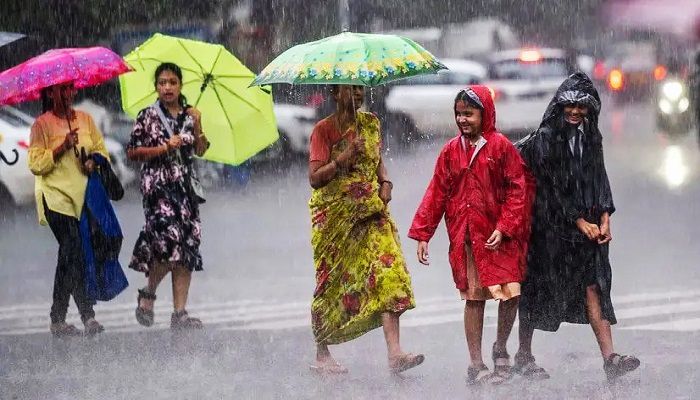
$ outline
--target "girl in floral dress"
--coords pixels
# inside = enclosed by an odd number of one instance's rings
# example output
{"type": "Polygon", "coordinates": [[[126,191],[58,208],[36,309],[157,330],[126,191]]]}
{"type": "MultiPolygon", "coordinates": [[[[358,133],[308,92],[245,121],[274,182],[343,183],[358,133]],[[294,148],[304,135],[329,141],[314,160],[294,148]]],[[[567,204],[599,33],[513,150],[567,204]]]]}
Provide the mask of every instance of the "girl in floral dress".
{"type": "Polygon", "coordinates": [[[309,204],[312,221],[312,242],[317,283],[312,302],[312,326],[317,344],[317,357],[312,369],[324,373],[344,373],[348,371],[331,356],[328,346],[352,340],[378,327],[383,326],[388,349],[389,368],[396,373],[420,365],[425,356],[402,352],[399,341],[399,315],[415,306],[409,274],[401,250],[395,224],[389,214],[387,204],[391,199],[392,184],[388,179],[380,154],[381,143],[379,121],[373,114],[356,111],[363,102],[363,86],[333,86],[332,94],[336,102],[336,112],[316,125],[312,134],[310,146],[309,179],[313,190],[309,204]]]}
{"type": "Polygon", "coordinates": [[[155,84],[159,97],[159,101],[139,112],[128,148],[128,155],[130,159],[144,162],[141,172],[141,189],[146,222],[137,240],[129,267],[146,274],[149,284],[139,292],[136,314],[137,321],[144,326],[150,326],[154,323],[153,303],[156,298],[156,288],[168,272],[172,272],[174,311],[171,318],[171,329],[201,328],[203,323],[198,319],[189,317],[185,308],[190,284],[192,271],[202,270],[202,257],[199,249],[201,238],[199,207],[200,198],[194,193],[192,182],[193,172],[192,155],[202,156],[209,144],[201,129],[201,115],[195,108],[187,107],[184,97],[180,92],[182,85],[182,72],[176,64],[163,63],[155,71],[155,84]],[[170,124],[172,136],[163,123],[170,124]]]}

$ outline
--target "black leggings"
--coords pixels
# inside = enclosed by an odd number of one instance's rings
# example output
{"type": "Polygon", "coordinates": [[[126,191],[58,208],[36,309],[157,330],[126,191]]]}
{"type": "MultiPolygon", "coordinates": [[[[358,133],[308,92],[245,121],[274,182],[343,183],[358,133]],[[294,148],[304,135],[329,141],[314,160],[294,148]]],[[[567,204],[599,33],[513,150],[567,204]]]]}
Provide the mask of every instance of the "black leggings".
{"type": "Polygon", "coordinates": [[[79,229],[79,220],[50,210],[44,201],[45,216],[52,231],[59,245],[58,258],[53,291],[53,302],[50,315],[52,323],[65,322],[71,294],[74,299],[83,322],[94,317],[93,303],[86,295],[84,285],[84,260],[79,229]]]}

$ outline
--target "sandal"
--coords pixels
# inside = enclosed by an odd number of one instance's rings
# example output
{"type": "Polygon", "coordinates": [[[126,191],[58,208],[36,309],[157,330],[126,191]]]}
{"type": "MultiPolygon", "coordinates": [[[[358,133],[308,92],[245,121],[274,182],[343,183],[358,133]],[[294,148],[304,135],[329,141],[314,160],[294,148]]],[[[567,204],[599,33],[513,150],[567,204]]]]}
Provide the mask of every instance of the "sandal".
{"type": "Polygon", "coordinates": [[[67,324],[66,322],[61,322],[57,323],[52,323],[50,326],[50,331],[53,336],[57,338],[81,336],[82,332],[78,328],[71,324],[67,324]]]}
{"type": "Polygon", "coordinates": [[[154,311],[143,308],[140,306],[140,302],[142,299],[153,300],[155,301],[157,298],[155,294],[150,292],[146,286],[142,289],[138,289],[137,306],[135,313],[136,318],[139,324],[143,326],[149,327],[153,325],[154,321],[154,311]]]}
{"type": "Polygon", "coordinates": [[[513,376],[512,368],[510,362],[510,357],[506,350],[500,351],[500,352],[496,350],[496,343],[494,343],[492,349],[492,359],[494,363],[494,373],[492,373],[504,381],[500,382],[502,383],[511,379],[513,376]]]}
{"type": "Polygon", "coordinates": [[[348,369],[335,361],[331,362],[317,363],[309,366],[310,370],[320,375],[339,375],[348,373],[348,369]]]}
{"type": "Polygon", "coordinates": [[[633,356],[621,355],[613,352],[605,361],[603,366],[607,379],[611,381],[626,374],[636,369],[640,366],[640,360],[633,356]]]}
{"type": "Polygon", "coordinates": [[[400,373],[412,368],[422,364],[425,359],[424,355],[422,354],[405,353],[395,357],[391,357],[389,360],[389,367],[392,373],[400,373]]]}
{"type": "Polygon", "coordinates": [[[490,384],[497,385],[500,383],[498,379],[493,379],[493,375],[485,364],[480,367],[469,366],[467,372],[466,384],[474,386],[477,385],[490,384]]]}
{"type": "Polygon", "coordinates": [[[515,362],[512,368],[512,371],[530,380],[545,380],[550,378],[550,376],[545,369],[539,366],[535,363],[535,359],[533,355],[524,356],[519,353],[517,353],[515,357],[515,362]]]}
{"type": "Polygon", "coordinates": [[[105,330],[103,326],[97,321],[93,318],[90,318],[84,322],[84,336],[91,337],[92,337],[104,331],[105,330]]]}
{"type": "Polygon", "coordinates": [[[179,330],[202,329],[203,327],[202,321],[196,318],[189,317],[186,310],[181,311],[177,311],[172,313],[171,318],[171,330],[179,330]]]}

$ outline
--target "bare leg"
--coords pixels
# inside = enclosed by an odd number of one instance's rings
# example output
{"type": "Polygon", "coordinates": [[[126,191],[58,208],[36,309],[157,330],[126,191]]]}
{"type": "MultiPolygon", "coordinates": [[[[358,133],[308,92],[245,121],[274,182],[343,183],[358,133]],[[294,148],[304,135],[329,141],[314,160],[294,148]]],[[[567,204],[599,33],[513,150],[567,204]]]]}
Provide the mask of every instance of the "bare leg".
{"type": "Polygon", "coordinates": [[[586,307],[589,321],[595,335],[603,358],[607,360],[614,351],[610,324],[608,320],[603,319],[598,290],[596,285],[587,287],[586,294],[586,307]]]}
{"type": "Polygon", "coordinates": [[[382,321],[384,334],[387,345],[387,351],[389,359],[402,355],[400,343],[399,314],[387,312],[382,314],[382,321]]]}
{"type": "Polygon", "coordinates": [[[316,366],[311,368],[318,368],[318,371],[322,373],[338,374],[347,373],[347,369],[339,363],[334,359],[330,352],[327,344],[317,344],[316,366]]]}
{"type": "Polygon", "coordinates": [[[502,352],[506,352],[507,342],[513,327],[518,309],[519,297],[515,297],[505,301],[500,301],[498,313],[498,321],[497,336],[494,351],[502,352]]]}
{"type": "Polygon", "coordinates": [[[532,343],[534,332],[534,327],[521,317],[519,327],[519,348],[516,357],[523,358],[523,359],[532,357],[532,343]]]}
{"type": "Polygon", "coordinates": [[[331,360],[335,362],[329,350],[328,345],[324,344],[317,344],[317,357],[316,355],[317,362],[321,363],[325,363],[331,360]]]}
{"type": "Polygon", "coordinates": [[[184,266],[176,266],[172,268],[172,283],[173,297],[174,311],[177,312],[185,310],[191,281],[192,272],[184,266]]]}
{"type": "Polygon", "coordinates": [[[481,349],[482,341],[485,301],[466,300],[465,309],[465,316],[464,321],[465,333],[470,354],[471,366],[476,367],[480,367],[484,365],[481,349]]]}
{"type": "MultiPolygon", "coordinates": [[[[165,263],[160,263],[158,262],[153,264],[152,268],[149,272],[147,285],[148,291],[155,295],[157,288],[169,271],[169,266],[165,263]]],[[[143,309],[148,310],[152,310],[154,305],[154,300],[152,299],[141,298],[139,306],[143,309]]]]}

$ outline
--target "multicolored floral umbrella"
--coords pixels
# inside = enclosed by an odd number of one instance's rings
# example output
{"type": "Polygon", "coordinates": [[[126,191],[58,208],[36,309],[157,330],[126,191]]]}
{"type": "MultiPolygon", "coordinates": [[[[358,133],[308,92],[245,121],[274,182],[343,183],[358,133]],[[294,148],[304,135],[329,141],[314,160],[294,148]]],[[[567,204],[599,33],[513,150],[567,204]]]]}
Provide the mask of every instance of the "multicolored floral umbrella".
{"type": "Polygon", "coordinates": [[[50,50],[25,62],[0,73],[0,105],[9,105],[27,101],[38,100],[42,89],[54,85],[72,81],[77,89],[98,85],[131,70],[121,57],[107,48],[101,47],[92,47],[88,48],[67,48],[50,50]]]}
{"type": "Polygon", "coordinates": [[[255,79],[251,85],[263,85],[275,83],[304,84],[347,84],[369,86],[374,86],[417,75],[436,72],[447,68],[429,52],[412,40],[400,36],[392,35],[345,32],[337,35],[292,47],[273,60],[255,79]]]}

